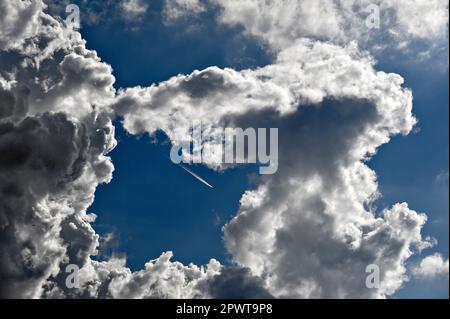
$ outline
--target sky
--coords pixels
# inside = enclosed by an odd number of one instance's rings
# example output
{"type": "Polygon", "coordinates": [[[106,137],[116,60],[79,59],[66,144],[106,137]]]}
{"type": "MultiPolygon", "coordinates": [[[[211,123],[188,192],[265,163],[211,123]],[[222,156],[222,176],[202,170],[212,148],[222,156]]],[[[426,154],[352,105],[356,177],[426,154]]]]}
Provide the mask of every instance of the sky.
{"type": "Polygon", "coordinates": [[[388,1],[380,6],[380,29],[373,30],[364,25],[365,9],[344,0],[340,8],[324,1],[287,2],[289,9],[276,2],[246,1],[246,6],[217,0],[126,0],[107,3],[74,1],[80,8],[80,28],[67,35],[62,27],[67,1],[46,1],[48,7],[18,8],[6,0],[4,11],[34,17],[23,30],[0,33],[0,91],[4,105],[0,111],[0,151],[13,155],[0,162],[4,198],[0,211],[5,232],[1,237],[5,287],[2,296],[57,298],[71,297],[120,298],[160,297],[165,298],[227,297],[238,290],[242,297],[321,298],[448,298],[449,205],[448,188],[448,3],[436,0],[429,6],[418,0],[408,7],[403,1],[388,1]],[[239,165],[229,168],[213,161],[188,166],[214,187],[210,189],[169,159],[170,145],[185,141],[191,119],[200,118],[213,127],[227,123],[243,127],[279,127],[279,171],[271,176],[260,176],[257,165],[239,165]],[[63,286],[65,265],[73,263],[80,267],[81,288],[75,291],[63,286]],[[372,291],[365,286],[367,264],[379,265],[382,276],[380,287],[372,291]],[[46,30],[43,15],[55,16],[54,28],[46,30]],[[23,265],[24,275],[11,276],[13,265],[23,265]],[[18,233],[21,239],[13,248],[5,245],[18,233]],[[10,211],[22,211],[24,216],[16,221],[10,211]],[[39,142],[56,146],[39,151],[39,142]],[[20,111],[21,97],[26,101],[26,111],[20,111]],[[51,136],[56,128],[63,141],[51,136]],[[16,196],[27,198],[19,207],[16,196]],[[26,124],[26,116],[39,124],[26,124]],[[181,137],[173,128],[182,129],[181,137]]]}

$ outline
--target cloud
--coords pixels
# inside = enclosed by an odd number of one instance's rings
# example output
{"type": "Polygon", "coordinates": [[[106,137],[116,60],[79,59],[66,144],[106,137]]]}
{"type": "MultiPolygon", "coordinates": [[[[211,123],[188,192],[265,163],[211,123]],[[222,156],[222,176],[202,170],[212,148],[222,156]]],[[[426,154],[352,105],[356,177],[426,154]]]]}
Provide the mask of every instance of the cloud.
{"type": "Polygon", "coordinates": [[[446,29],[448,29],[448,2],[441,0],[425,1],[421,0],[407,1],[404,0],[400,1],[391,1],[387,7],[387,8],[391,7],[395,9],[399,32],[405,32],[413,37],[424,38],[434,38],[448,36],[448,33],[446,29]]]}
{"type": "MultiPolygon", "coordinates": [[[[113,168],[110,159],[104,155],[115,146],[114,129],[109,116],[102,107],[102,102],[115,96],[112,86],[114,78],[108,65],[102,63],[95,53],[85,49],[84,42],[78,33],[65,29],[58,21],[42,12],[45,5],[40,1],[19,2],[3,0],[2,5],[11,8],[15,6],[37,20],[31,20],[26,32],[15,34],[14,46],[0,51],[0,92],[2,96],[0,124],[0,146],[2,157],[0,168],[2,197],[0,209],[1,244],[0,248],[1,262],[2,297],[39,297],[47,280],[59,272],[61,265],[70,262],[82,264],[96,250],[98,236],[90,225],[95,216],[85,213],[93,200],[93,195],[97,184],[110,181],[113,168]]],[[[24,22],[20,19],[4,19],[3,15],[10,12],[2,11],[1,21],[8,24],[4,30],[15,30],[24,22]]]]}
{"type": "Polygon", "coordinates": [[[111,178],[112,166],[109,159],[102,154],[115,145],[108,135],[113,132],[110,122],[102,123],[101,119],[82,122],[69,119],[66,114],[53,112],[34,116],[28,116],[16,123],[2,119],[0,126],[0,148],[2,155],[0,168],[2,199],[0,209],[0,227],[2,231],[0,253],[2,260],[0,264],[2,285],[1,297],[38,297],[42,291],[42,286],[49,277],[58,273],[60,265],[68,262],[81,264],[95,251],[98,237],[90,225],[94,217],[85,213],[85,209],[92,203],[94,190],[98,183],[105,182],[111,178]]]}
{"type": "Polygon", "coordinates": [[[64,285],[50,282],[43,297],[52,298],[70,297],[75,298],[105,298],[138,299],[147,298],[203,298],[209,296],[204,288],[209,286],[208,281],[220,273],[221,265],[213,259],[205,266],[199,267],[193,264],[185,266],[178,262],[171,262],[172,252],[166,252],[156,259],[146,263],[143,270],[133,272],[125,266],[125,259],[112,258],[103,262],[91,261],[85,264],[79,271],[80,289],[65,289],[64,285]]]}
{"type": "Polygon", "coordinates": [[[406,1],[356,1],[352,0],[334,1],[324,0],[316,1],[310,0],[298,1],[294,0],[282,1],[249,0],[241,1],[230,1],[212,0],[212,2],[222,8],[219,17],[219,21],[225,24],[236,25],[242,25],[247,33],[262,38],[275,48],[285,48],[289,42],[300,37],[309,37],[322,40],[327,40],[337,43],[346,43],[353,39],[364,42],[375,38],[379,40],[381,36],[392,36],[393,39],[407,41],[417,38],[436,38],[448,36],[447,32],[448,20],[448,3],[443,0],[426,1],[422,0],[406,1]],[[380,14],[380,28],[369,28],[365,23],[372,11],[370,4],[378,6],[380,14]],[[283,16],[283,22],[278,18],[283,16]]]}
{"type": "MultiPolygon", "coordinates": [[[[277,52],[289,46],[299,38],[308,38],[343,45],[347,44],[351,41],[356,41],[361,48],[368,49],[374,54],[400,54],[410,62],[417,62],[437,58],[448,67],[447,56],[441,52],[448,51],[448,2],[444,0],[402,0],[374,1],[338,0],[288,0],[284,1],[266,0],[247,0],[237,1],[209,0],[204,2],[202,7],[216,17],[217,22],[226,26],[242,28],[245,34],[259,39],[271,50],[277,52]],[[377,25],[370,21],[380,21],[377,25]]],[[[178,18],[186,15],[193,17],[205,10],[193,10],[186,8],[184,14],[172,15],[172,23],[178,18]]],[[[166,0],[167,6],[172,7],[173,0],[166,0]]]]}
{"type": "MultiPolygon", "coordinates": [[[[294,115],[289,119],[279,122],[281,142],[289,136],[291,141],[279,144],[280,157],[279,170],[276,177],[266,179],[255,191],[247,191],[241,200],[241,206],[238,213],[224,228],[225,244],[237,263],[253,270],[254,274],[266,277],[269,290],[275,297],[302,298],[363,298],[384,297],[396,291],[405,279],[404,263],[414,252],[431,245],[421,238],[421,229],[427,217],[409,209],[407,204],[397,204],[390,209],[386,209],[381,216],[376,216],[370,205],[378,195],[375,173],[362,163],[362,158],[353,157],[354,149],[363,144],[357,140],[370,132],[372,124],[376,126],[377,115],[366,109],[373,107],[365,102],[344,100],[339,102],[331,101],[294,115]],[[365,285],[365,268],[370,264],[376,264],[381,270],[381,280],[380,289],[370,290],[365,285]]],[[[256,118],[253,112],[245,120],[256,118]]]]}
{"type": "Polygon", "coordinates": [[[137,19],[142,18],[142,17],[146,12],[148,8],[148,4],[146,3],[142,0],[122,0],[120,4],[120,7],[122,11],[124,17],[129,20],[137,19]]]}
{"type": "Polygon", "coordinates": [[[225,299],[240,299],[244,298],[251,299],[269,299],[274,297],[267,291],[264,280],[257,276],[253,276],[248,268],[243,268],[232,266],[227,268],[222,269],[219,275],[212,277],[208,284],[208,289],[212,298],[225,299]]]}
{"type": "Polygon", "coordinates": [[[442,255],[438,253],[433,254],[428,256],[422,259],[418,265],[413,268],[412,272],[414,276],[420,279],[431,279],[435,277],[443,276],[448,278],[449,274],[449,259],[445,260],[442,255]]]}
{"type": "Polygon", "coordinates": [[[202,13],[206,11],[206,5],[199,0],[165,0],[163,9],[162,14],[164,18],[165,23],[170,24],[180,19],[188,17],[192,17],[202,13]]]}

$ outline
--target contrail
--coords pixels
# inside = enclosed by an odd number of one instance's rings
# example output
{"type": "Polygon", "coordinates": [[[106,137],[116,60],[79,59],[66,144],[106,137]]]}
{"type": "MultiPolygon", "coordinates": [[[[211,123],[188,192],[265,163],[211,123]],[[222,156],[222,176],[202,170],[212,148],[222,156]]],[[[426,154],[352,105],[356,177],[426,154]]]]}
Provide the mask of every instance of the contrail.
{"type": "Polygon", "coordinates": [[[198,175],[192,171],[188,168],[183,166],[184,165],[179,164],[180,167],[182,168],[194,177],[206,185],[211,188],[215,188],[211,185],[198,175]]]}

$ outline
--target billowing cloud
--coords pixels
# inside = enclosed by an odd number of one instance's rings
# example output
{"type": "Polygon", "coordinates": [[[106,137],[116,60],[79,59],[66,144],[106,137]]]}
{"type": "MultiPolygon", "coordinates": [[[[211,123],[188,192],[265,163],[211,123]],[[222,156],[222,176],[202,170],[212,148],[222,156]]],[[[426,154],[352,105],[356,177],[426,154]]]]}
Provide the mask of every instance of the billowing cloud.
{"type": "Polygon", "coordinates": [[[119,298],[123,299],[150,298],[202,298],[210,296],[207,291],[208,282],[220,273],[222,265],[213,259],[205,266],[199,267],[192,264],[185,266],[178,262],[171,262],[172,252],[166,252],[156,259],[146,263],[143,270],[133,272],[125,266],[127,260],[113,257],[107,261],[100,262],[91,260],[85,264],[79,273],[80,280],[78,289],[67,289],[64,284],[58,283],[58,279],[64,282],[64,276],[48,283],[43,296],[49,298],[60,298],[64,297],[77,298],[119,298]]]}
{"type": "MultiPolygon", "coordinates": [[[[92,202],[96,184],[110,180],[113,167],[109,158],[104,155],[115,146],[114,128],[108,115],[95,105],[100,105],[103,99],[114,96],[112,85],[114,79],[109,66],[102,64],[94,52],[86,50],[79,34],[64,28],[61,23],[41,11],[46,6],[40,1],[16,2],[3,0],[2,5],[8,7],[16,6],[37,20],[31,20],[27,33],[15,33],[16,40],[8,43],[21,43],[0,52],[0,91],[2,96],[0,126],[0,146],[2,157],[0,168],[2,197],[0,209],[1,244],[0,251],[1,257],[2,297],[39,297],[48,278],[57,274],[62,264],[69,262],[71,254],[80,260],[95,252],[98,237],[90,225],[94,217],[86,213],[86,209],[92,202]],[[78,229],[78,232],[65,232],[64,229],[78,229]]],[[[8,24],[5,30],[15,30],[24,25],[24,19],[3,19],[9,12],[3,10],[1,20],[8,24]]]]}

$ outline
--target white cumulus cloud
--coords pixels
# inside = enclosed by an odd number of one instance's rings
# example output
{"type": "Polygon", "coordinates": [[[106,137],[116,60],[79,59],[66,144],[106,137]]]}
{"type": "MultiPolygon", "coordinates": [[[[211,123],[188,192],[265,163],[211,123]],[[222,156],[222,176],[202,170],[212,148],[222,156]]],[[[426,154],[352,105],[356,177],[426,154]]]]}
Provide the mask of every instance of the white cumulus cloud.
{"type": "Polygon", "coordinates": [[[418,265],[413,268],[413,275],[419,278],[428,279],[433,278],[439,276],[443,276],[448,278],[449,274],[449,259],[445,260],[442,255],[438,253],[433,254],[428,256],[422,259],[418,265]]]}

